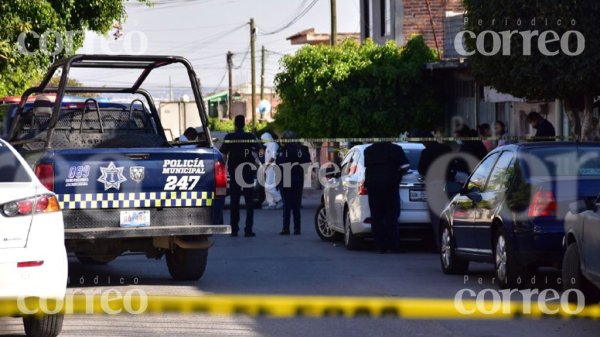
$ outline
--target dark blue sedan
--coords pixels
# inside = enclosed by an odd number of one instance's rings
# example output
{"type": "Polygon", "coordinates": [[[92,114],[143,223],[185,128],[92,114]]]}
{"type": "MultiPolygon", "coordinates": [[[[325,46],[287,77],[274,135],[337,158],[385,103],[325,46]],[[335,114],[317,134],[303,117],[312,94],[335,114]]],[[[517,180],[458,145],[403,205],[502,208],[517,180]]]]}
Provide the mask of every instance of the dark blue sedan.
{"type": "Polygon", "coordinates": [[[479,164],[442,213],[440,218],[441,266],[445,274],[465,274],[470,261],[495,263],[495,282],[504,288],[520,286],[540,266],[560,267],[563,253],[564,220],[570,203],[578,200],[595,199],[600,191],[600,144],[589,143],[545,142],[508,145],[498,148],[488,154],[479,164]]]}

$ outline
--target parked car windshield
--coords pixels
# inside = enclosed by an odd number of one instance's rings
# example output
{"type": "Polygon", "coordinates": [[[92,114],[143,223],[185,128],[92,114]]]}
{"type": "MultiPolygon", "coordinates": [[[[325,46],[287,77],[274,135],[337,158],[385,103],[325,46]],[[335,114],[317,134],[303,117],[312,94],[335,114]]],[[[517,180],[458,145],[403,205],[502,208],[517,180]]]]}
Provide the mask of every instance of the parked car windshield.
{"type": "Polygon", "coordinates": [[[30,182],[31,180],[25,169],[21,163],[11,150],[6,147],[0,145],[0,183],[19,182],[30,182]]]}
{"type": "Polygon", "coordinates": [[[532,157],[524,156],[527,163],[532,176],[600,176],[600,147],[545,147],[532,149],[526,152],[532,157]]]}

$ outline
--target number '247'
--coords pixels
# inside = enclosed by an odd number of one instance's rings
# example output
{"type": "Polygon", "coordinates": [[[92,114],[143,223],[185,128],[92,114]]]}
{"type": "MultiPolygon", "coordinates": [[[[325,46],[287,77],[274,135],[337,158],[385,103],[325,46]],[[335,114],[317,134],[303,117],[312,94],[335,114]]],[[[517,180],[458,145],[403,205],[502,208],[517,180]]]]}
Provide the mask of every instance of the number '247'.
{"type": "Polygon", "coordinates": [[[167,181],[165,185],[164,190],[169,191],[173,191],[177,190],[184,191],[189,190],[193,190],[201,178],[198,176],[184,176],[180,177],[174,176],[168,176],[167,181]]]}

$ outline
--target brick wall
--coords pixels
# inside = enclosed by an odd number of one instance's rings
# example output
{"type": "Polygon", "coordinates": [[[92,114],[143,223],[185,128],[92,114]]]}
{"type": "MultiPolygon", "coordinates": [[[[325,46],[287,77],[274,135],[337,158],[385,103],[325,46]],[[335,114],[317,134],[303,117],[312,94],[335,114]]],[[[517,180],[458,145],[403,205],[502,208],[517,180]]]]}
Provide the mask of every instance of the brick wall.
{"type": "Polygon", "coordinates": [[[409,39],[412,34],[421,34],[430,48],[435,48],[434,29],[436,34],[438,46],[443,55],[445,44],[445,38],[444,23],[446,19],[446,11],[463,12],[464,8],[461,0],[429,0],[433,22],[433,29],[431,23],[428,9],[425,0],[403,0],[403,34],[405,40],[409,39]]]}
{"type": "Polygon", "coordinates": [[[464,7],[462,3],[462,0],[447,0],[446,3],[446,11],[464,12],[464,7]]]}

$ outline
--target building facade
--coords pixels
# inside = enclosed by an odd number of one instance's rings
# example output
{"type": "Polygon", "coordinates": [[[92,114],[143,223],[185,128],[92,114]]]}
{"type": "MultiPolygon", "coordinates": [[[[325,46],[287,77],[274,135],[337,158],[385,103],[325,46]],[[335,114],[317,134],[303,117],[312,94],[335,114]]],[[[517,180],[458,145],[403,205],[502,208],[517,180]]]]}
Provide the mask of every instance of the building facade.
{"type": "Polygon", "coordinates": [[[426,70],[432,80],[438,86],[445,117],[443,131],[450,136],[457,122],[463,123],[472,128],[485,123],[492,125],[497,120],[504,122],[510,135],[520,137],[535,134],[526,121],[527,114],[532,111],[538,112],[548,119],[555,127],[559,136],[567,133],[568,125],[561,101],[539,102],[532,102],[497,92],[486,84],[476,81],[467,60],[455,50],[455,39],[459,32],[464,29],[464,18],[465,10],[461,0],[360,0],[361,16],[361,40],[371,39],[380,45],[388,41],[395,41],[397,45],[402,46],[415,34],[421,35],[429,47],[438,51],[440,61],[427,65],[426,70]]]}
{"type": "Polygon", "coordinates": [[[442,57],[452,57],[456,56],[453,46],[453,38],[461,27],[464,8],[461,0],[360,0],[361,18],[361,41],[370,38],[377,43],[382,44],[391,39],[401,46],[413,35],[417,34],[423,36],[428,46],[433,49],[437,49],[442,57]]]}

